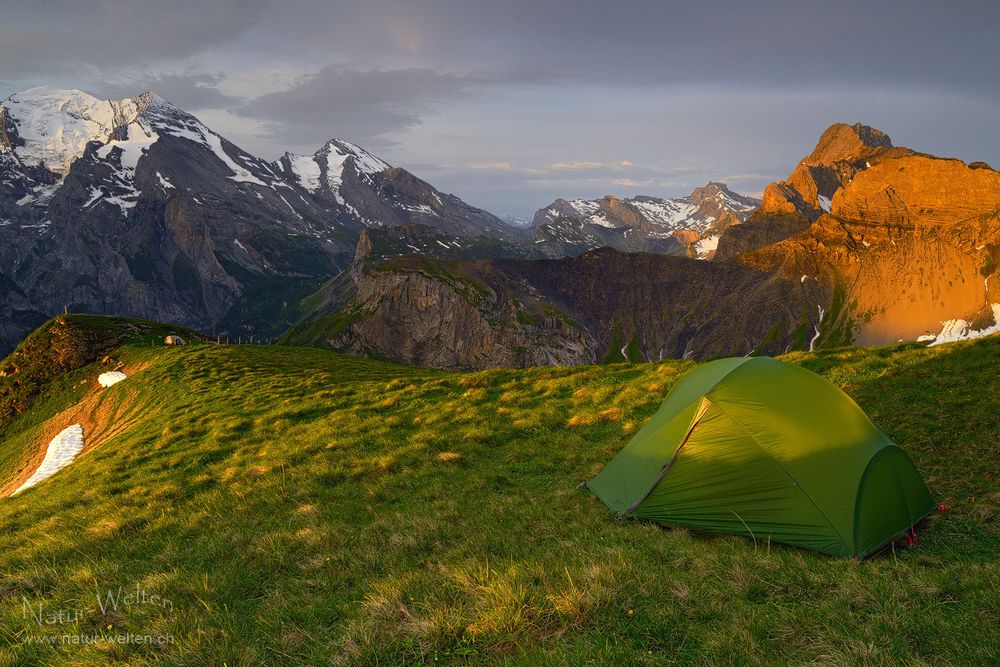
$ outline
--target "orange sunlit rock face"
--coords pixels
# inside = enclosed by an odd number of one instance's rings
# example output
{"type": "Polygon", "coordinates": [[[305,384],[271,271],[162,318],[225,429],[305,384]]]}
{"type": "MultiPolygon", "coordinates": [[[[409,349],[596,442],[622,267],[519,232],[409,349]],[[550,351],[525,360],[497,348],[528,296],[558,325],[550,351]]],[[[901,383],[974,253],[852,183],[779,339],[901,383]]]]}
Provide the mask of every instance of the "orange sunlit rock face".
{"type": "MultiPolygon", "coordinates": [[[[1000,173],[986,168],[973,169],[959,160],[915,155],[907,157],[887,160],[859,173],[849,187],[842,188],[832,200],[832,211],[836,216],[858,222],[868,221],[879,224],[897,224],[927,227],[937,226],[976,225],[977,218],[997,214],[1000,206],[1000,173]]],[[[977,231],[984,233],[990,231],[984,227],[977,231]]]]}
{"type": "Polygon", "coordinates": [[[859,124],[850,125],[841,123],[830,126],[821,136],[812,153],[805,157],[785,181],[770,184],[765,190],[761,209],[761,213],[782,214],[798,213],[814,219],[820,216],[828,209],[821,197],[828,203],[837,191],[849,185],[857,174],[886,159],[913,155],[913,150],[894,147],[887,135],[876,129],[859,124]]]}
{"type": "Polygon", "coordinates": [[[838,311],[829,314],[852,327],[855,343],[885,343],[938,333],[945,321],[961,319],[982,327],[994,325],[992,303],[1000,303],[1000,288],[993,273],[1000,257],[1000,174],[981,162],[970,166],[958,160],[938,158],[891,146],[888,137],[877,130],[856,125],[834,125],[824,133],[812,154],[806,157],[786,181],[771,184],[765,192],[760,217],[766,213],[773,217],[772,228],[791,215],[815,219],[806,231],[743,256],[740,260],[754,267],[820,279],[838,286],[844,295],[838,311]]]}

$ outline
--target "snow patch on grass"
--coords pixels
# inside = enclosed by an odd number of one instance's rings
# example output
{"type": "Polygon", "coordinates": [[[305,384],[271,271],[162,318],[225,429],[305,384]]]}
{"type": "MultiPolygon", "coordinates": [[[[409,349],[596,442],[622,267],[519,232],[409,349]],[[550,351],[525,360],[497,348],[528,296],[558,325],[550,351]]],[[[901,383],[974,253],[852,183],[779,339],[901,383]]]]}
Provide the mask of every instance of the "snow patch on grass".
{"type": "Polygon", "coordinates": [[[127,378],[125,373],[119,371],[103,372],[98,378],[98,383],[103,387],[107,388],[127,378]]]}
{"type": "Polygon", "coordinates": [[[81,424],[73,424],[62,431],[51,441],[41,464],[32,476],[13,492],[16,494],[43,481],[71,463],[84,447],[83,430],[81,424]]]}

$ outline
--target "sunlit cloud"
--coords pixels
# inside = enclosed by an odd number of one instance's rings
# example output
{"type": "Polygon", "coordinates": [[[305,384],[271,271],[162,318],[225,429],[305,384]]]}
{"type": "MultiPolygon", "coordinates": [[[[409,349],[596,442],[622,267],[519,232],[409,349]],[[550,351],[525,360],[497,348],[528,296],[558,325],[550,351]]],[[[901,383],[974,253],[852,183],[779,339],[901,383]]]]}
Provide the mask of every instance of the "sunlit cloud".
{"type": "Polygon", "coordinates": [[[509,162],[474,162],[467,165],[469,169],[484,170],[496,170],[507,171],[514,170],[515,166],[509,162]]]}
{"type": "Polygon", "coordinates": [[[648,186],[655,182],[655,179],[638,180],[626,178],[618,178],[611,181],[612,184],[624,187],[628,187],[630,188],[648,186]]]}
{"type": "Polygon", "coordinates": [[[557,162],[548,165],[548,169],[556,171],[577,170],[586,170],[599,169],[604,166],[602,162],[588,161],[573,161],[571,162],[557,162]]]}
{"type": "Polygon", "coordinates": [[[746,173],[748,174],[737,174],[722,176],[718,179],[727,183],[736,183],[748,181],[773,180],[780,176],[777,174],[746,173]]]}

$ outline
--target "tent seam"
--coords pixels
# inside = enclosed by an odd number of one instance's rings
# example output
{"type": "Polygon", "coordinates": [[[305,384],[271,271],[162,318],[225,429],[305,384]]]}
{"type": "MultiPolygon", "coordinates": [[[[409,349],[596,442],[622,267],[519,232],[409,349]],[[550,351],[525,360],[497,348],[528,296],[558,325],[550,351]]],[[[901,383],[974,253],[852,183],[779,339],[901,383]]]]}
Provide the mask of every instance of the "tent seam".
{"type": "MultiPolygon", "coordinates": [[[[856,493],[855,498],[852,526],[853,542],[852,549],[857,557],[864,557],[860,552],[860,548],[858,532],[860,521],[861,501],[868,482],[869,473],[876,460],[886,455],[890,448],[897,446],[890,441],[886,445],[875,452],[869,460],[863,472],[858,484],[858,489],[856,493]]],[[[909,511],[907,508],[907,518],[909,518],[909,511]]],[[[897,481],[897,487],[899,487],[898,480],[897,481]]]]}
{"type": "Polygon", "coordinates": [[[764,359],[770,359],[767,357],[747,357],[742,362],[731,369],[724,375],[711,385],[701,397],[707,399],[709,394],[722,383],[731,375],[745,366],[750,363],[764,359]]]}
{"type": "MultiPolygon", "coordinates": [[[[911,528],[917,524],[935,511],[934,507],[916,518],[911,520],[911,514],[906,496],[899,481],[898,473],[894,465],[891,466],[894,478],[897,483],[897,487],[903,500],[907,515],[911,528]]],[[[859,559],[865,559],[881,550],[887,545],[906,533],[906,528],[903,531],[895,534],[881,543],[862,554],[855,554],[859,559]]],[[[891,443],[874,454],[869,464],[869,468],[873,461],[888,450],[895,448],[902,456],[907,456],[906,452],[895,443],[891,443]]],[[[860,505],[856,503],[855,515],[859,511],[860,505]]],[[[859,495],[863,486],[859,484],[859,495]]],[[[865,476],[867,476],[868,468],[866,468],[865,476]]]]}
{"type": "Polygon", "coordinates": [[[742,422],[734,417],[722,407],[720,403],[715,402],[711,403],[731,420],[738,425],[741,430],[755,442],[760,449],[766,453],[784,474],[788,477],[803,496],[807,498],[823,519],[827,522],[828,526],[840,540],[842,544],[853,550],[850,542],[848,542],[811,496],[788,471],[782,463],[760,441],[742,422]]]}
{"type": "Polygon", "coordinates": [[[687,430],[684,437],[679,444],[668,462],[646,492],[629,506],[621,516],[626,516],[630,514],[642,504],[656,488],[673,467],[682,450],[689,440],[695,429],[707,412],[709,408],[715,405],[710,399],[703,395],[700,400],[701,404],[693,417],[692,421],[687,430]]]}
{"type": "Polygon", "coordinates": [[[866,487],[868,476],[874,462],[882,453],[887,448],[882,448],[876,452],[869,460],[861,476],[855,496],[852,524],[852,550],[855,556],[860,557],[859,550],[859,538],[858,533],[862,498],[866,487]]]}

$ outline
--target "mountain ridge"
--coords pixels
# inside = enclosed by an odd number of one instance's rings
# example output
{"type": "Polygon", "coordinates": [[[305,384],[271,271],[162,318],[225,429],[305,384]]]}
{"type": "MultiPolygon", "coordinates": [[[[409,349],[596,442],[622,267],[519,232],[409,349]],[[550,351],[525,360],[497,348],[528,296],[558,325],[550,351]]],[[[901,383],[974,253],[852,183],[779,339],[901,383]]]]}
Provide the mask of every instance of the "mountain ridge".
{"type": "MultiPolygon", "coordinates": [[[[714,261],[593,250],[569,260],[524,262],[503,259],[427,264],[412,260],[393,261],[381,268],[355,267],[330,291],[337,294],[288,333],[287,341],[329,346],[360,354],[374,354],[407,363],[456,367],[658,359],[667,356],[706,358],[911,340],[933,344],[1000,331],[1000,289],[995,280],[1000,258],[1000,175],[984,164],[970,165],[893,146],[886,134],[863,125],[832,125],[787,180],[770,185],[760,206],[745,222],[725,229],[714,261]],[[409,340],[399,340],[397,333],[405,322],[416,322],[409,340]],[[480,342],[491,341],[493,355],[480,342]]],[[[600,206],[576,204],[581,216],[600,213],[600,206]]],[[[642,228],[638,217],[630,229],[642,228]]]]}
{"type": "Polygon", "coordinates": [[[559,199],[535,213],[531,225],[536,243],[549,257],[566,256],[601,247],[613,247],[621,251],[646,251],[709,258],[714,255],[714,241],[727,227],[742,223],[759,204],[759,200],[733,192],[723,183],[711,181],[683,197],[661,198],[643,195],[623,199],[610,195],[597,200],[559,199]]]}
{"type": "Polygon", "coordinates": [[[456,237],[474,238],[487,233],[516,242],[520,237],[497,217],[438,191],[405,170],[392,167],[357,146],[340,139],[328,140],[317,152],[326,162],[322,167],[315,156],[295,160],[300,170],[308,159],[318,172],[314,183],[294,170],[291,153],[272,163],[245,151],[162,97],[150,92],[122,100],[101,100],[80,91],[40,87],[9,96],[0,103],[0,271],[9,294],[0,299],[0,313],[9,319],[0,336],[0,348],[7,349],[41,319],[63,310],[132,315],[222,332],[262,333],[259,317],[278,303],[277,322],[296,317],[284,296],[305,284],[337,274],[351,261],[360,231],[368,226],[418,224],[440,227],[456,237]]]}
{"type": "Polygon", "coordinates": [[[826,345],[919,338],[936,341],[1000,330],[1000,290],[991,281],[1000,262],[1000,177],[987,165],[931,156],[893,145],[887,133],[861,124],[832,124],[786,179],[768,185],[759,203],[713,181],[680,198],[559,199],[537,212],[530,227],[519,229],[342,139],[328,139],[312,156],[286,153],[273,162],[251,155],[155,93],[106,102],[77,91],[40,88],[9,96],[0,106],[0,345],[9,346],[47,316],[64,310],[119,314],[169,321],[215,332],[273,337],[293,325],[288,340],[315,342],[415,363],[470,365],[589,362],[606,359],[772,352],[826,345]],[[635,252],[678,256],[677,260],[632,258],[635,252]],[[488,341],[500,341],[505,352],[490,356],[488,341]],[[407,334],[407,322],[426,321],[407,334]]]}

